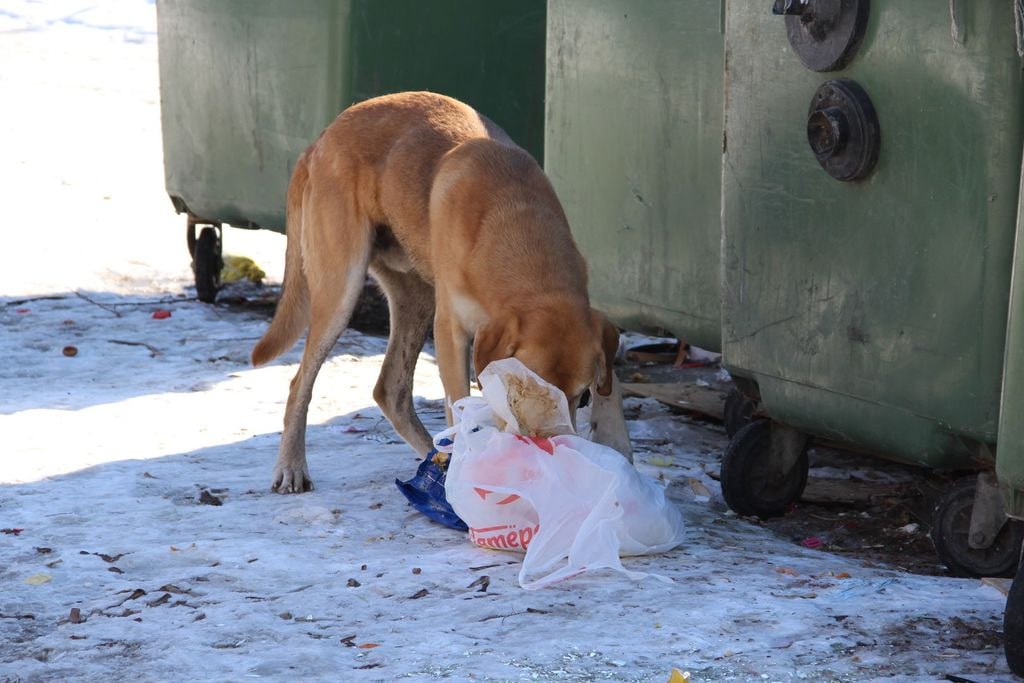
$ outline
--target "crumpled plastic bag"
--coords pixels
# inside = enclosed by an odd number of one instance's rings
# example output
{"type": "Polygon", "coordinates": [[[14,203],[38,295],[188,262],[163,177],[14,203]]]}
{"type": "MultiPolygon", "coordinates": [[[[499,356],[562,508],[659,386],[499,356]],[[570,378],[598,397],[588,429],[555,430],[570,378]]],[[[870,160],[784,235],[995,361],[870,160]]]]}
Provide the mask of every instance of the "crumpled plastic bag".
{"type": "Polygon", "coordinates": [[[451,455],[445,483],[446,500],[469,527],[470,541],[484,547],[525,553],[518,580],[524,589],[538,589],[599,568],[613,568],[636,580],[648,574],[625,569],[619,557],[664,552],[682,543],[685,525],[677,507],[666,499],[662,486],[640,473],[617,451],[574,435],[565,396],[514,358],[491,363],[480,375],[484,397],[467,397],[453,404],[454,426],[435,437],[435,447],[451,455]]]}
{"type": "Polygon", "coordinates": [[[231,255],[223,255],[223,267],[221,273],[221,281],[225,283],[235,282],[246,279],[256,284],[262,284],[263,279],[266,277],[266,273],[258,266],[254,260],[248,257],[231,255]]]}
{"type": "Polygon", "coordinates": [[[396,485],[413,508],[427,516],[431,520],[458,531],[468,531],[467,525],[456,514],[446,499],[445,484],[447,464],[439,464],[433,456],[437,453],[436,449],[425,457],[418,467],[415,475],[407,481],[395,480],[396,485]]]}

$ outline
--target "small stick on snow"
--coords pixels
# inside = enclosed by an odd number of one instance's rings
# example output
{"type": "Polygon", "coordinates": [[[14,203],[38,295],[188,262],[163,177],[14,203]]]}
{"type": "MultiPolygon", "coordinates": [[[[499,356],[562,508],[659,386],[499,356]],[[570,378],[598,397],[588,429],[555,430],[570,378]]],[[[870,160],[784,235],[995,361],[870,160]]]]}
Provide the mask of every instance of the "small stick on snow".
{"type": "Polygon", "coordinates": [[[38,301],[59,300],[63,300],[68,297],[61,295],[52,295],[50,296],[42,296],[10,301],[4,303],[4,305],[8,307],[21,305],[38,301]]]}
{"type": "Polygon", "coordinates": [[[141,342],[137,342],[113,339],[111,340],[107,340],[109,343],[132,346],[139,346],[147,348],[151,352],[151,357],[155,357],[161,353],[161,351],[151,345],[141,342]]]}
{"type": "Polygon", "coordinates": [[[116,310],[113,306],[99,302],[87,296],[80,291],[76,291],[75,294],[80,298],[109,312],[113,313],[118,318],[122,317],[122,314],[116,310]]]}

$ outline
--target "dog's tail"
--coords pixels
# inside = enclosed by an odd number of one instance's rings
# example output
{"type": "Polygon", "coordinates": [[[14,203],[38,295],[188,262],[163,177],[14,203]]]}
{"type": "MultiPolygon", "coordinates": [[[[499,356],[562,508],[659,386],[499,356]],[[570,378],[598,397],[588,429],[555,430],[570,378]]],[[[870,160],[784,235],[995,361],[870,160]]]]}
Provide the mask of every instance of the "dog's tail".
{"type": "Polygon", "coordinates": [[[303,197],[308,179],[308,167],[305,153],[300,158],[293,173],[288,189],[286,205],[286,217],[287,239],[284,278],[282,294],[269,328],[253,348],[251,356],[253,365],[259,366],[272,360],[292,347],[309,324],[309,289],[304,273],[302,251],[302,227],[303,197]]]}

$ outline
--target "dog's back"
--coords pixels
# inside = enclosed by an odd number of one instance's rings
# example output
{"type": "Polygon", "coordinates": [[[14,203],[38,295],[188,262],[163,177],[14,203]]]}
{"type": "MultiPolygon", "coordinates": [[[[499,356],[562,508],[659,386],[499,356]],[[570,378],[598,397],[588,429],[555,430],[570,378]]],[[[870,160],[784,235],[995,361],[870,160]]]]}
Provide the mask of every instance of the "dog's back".
{"type": "Polygon", "coordinates": [[[356,182],[362,210],[374,225],[386,226],[392,230],[421,275],[432,281],[432,264],[428,254],[429,242],[428,206],[431,187],[440,162],[447,153],[465,141],[477,138],[492,138],[511,146],[515,145],[502,129],[467,105],[451,98],[427,92],[410,92],[377,98],[350,107],[327,130],[310,155],[310,163],[322,167],[313,172],[330,169],[339,182],[356,182]]]}
{"type": "Polygon", "coordinates": [[[375,227],[396,239],[402,251],[394,260],[406,260],[428,283],[433,281],[428,208],[432,182],[442,158],[461,143],[476,138],[489,138],[515,148],[515,144],[500,127],[459,100],[429,92],[405,92],[375,98],[349,107],[339,115],[301,155],[292,174],[287,195],[287,232],[286,265],[282,298],[270,327],[251,352],[256,366],[269,362],[292,346],[306,328],[311,312],[305,266],[324,236],[304,237],[310,221],[311,205],[325,205],[332,199],[345,197],[349,216],[356,215],[359,225],[322,226],[324,235],[334,231],[363,231],[375,227]]]}
{"type": "Polygon", "coordinates": [[[444,276],[460,276],[456,287],[496,301],[514,301],[526,306],[539,293],[555,292],[580,298],[579,305],[587,307],[587,270],[585,261],[574,242],[566,216],[548,179],[532,156],[521,148],[488,138],[477,138],[463,142],[445,155],[435,176],[430,199],[430,218],[432,249],[435,259],[460,264],[457,270],[444,276]]]}

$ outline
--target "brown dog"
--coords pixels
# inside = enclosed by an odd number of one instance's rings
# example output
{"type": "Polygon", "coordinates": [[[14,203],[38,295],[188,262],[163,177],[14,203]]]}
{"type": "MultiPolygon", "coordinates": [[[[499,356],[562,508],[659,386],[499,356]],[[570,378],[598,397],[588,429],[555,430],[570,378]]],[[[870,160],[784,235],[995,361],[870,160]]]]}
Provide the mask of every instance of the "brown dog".
{"type": "Polygon", "coordinates": [[[432,325],[446,405],[469,394],[468,352],[471,339],[477,374],[491,361],[514,356],[565,393],[573,413],[587,387],[595,386],[596,439],[631,455],[612,365],[618,342],[618,330],[588,304],[586,265],[571,236],[567,221],[551,185],[537,163],[493,123],[460,101],[426,92],[410,92],[376,98],[353,106],[342,113],[299,158],[287,194],[287,246],[283,294],[270,327],[251,352],[254,365],[264,364],[292,346],[308,325],[309,332],[300,367],[291,383],[273,489],[282,493],[312,489],[305,458],[306,417],[316,374],[339,336],[345,330],[369,269],[386,293],[390,311],[390,338],[373,397],[401,437],[420,454],[430,450],[433,441],[412,409],[413,369],[432,325]]]}

